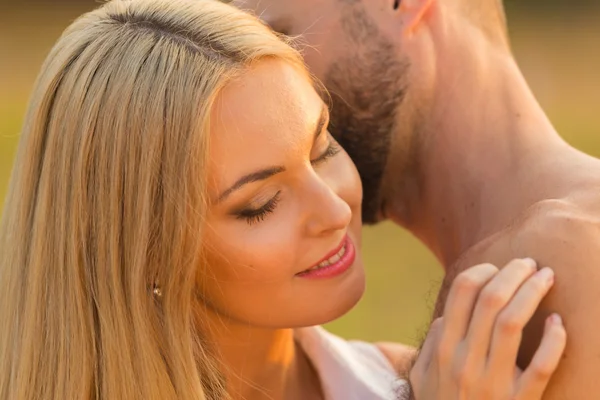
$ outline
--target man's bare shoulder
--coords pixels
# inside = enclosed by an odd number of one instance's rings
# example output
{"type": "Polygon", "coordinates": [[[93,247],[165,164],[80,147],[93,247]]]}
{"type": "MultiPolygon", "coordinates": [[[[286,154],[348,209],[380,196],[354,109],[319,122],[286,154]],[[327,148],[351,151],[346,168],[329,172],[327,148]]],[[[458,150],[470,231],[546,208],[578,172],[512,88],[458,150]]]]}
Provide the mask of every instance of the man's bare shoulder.
{"type": "Polygon", "coordinates": [[[569,263],[585,258],[590,260],[594,258],[600,259],[600,253],[596,250],[600,249],[600,197],[597,208],[583,207],[571,201],[561,200],[546,200],[535,204],[503,230],[492,235],[465,252],[457,262],[454,269],[461,270],[470,266],[474,263],[492,261],[499,264],[504,264],[516,257],[531,257],[535,255],[540,257],[536,259],[540,264],[551,266],[556,261],[568,253],[569,263]]]}
{"type": "Polygon", "coordinates": [[[555,286],[540,307],[526,330],[519,362],[521,366],[527,365],[537,347],[543,331],[544,318],[555,311],[563,317],[569,338],[563,361],[547,392],[546,399],[588,399],[590,393],[600,393],[600,380],[596,379],[600,367],[600,341],[597,334],[597,326],[600,322],[600,200],[597,207],[565,200],[548,200],[536,204],[510,226],[474,247],[463,256],[453,270],[459,271],[482,262],[489,262],[502,265],[514,258],[533,257],[542,266],[549,266],[556,272],[555,286]]]}
{"type": "Polygon", "coordinates": [[[587,260],[598,259],[600,244],[600,207],[586,207],[570,201],[560,200],[550,200],[536,204],[529,211],[526,216],[507,232],[510,246],[518,250],[539,253],[539,262],[552,266],[554,261],[561,261],[573,262],[577,260],[587,260]],[[567,260],[561,260],[567,255],[567,260]]]}

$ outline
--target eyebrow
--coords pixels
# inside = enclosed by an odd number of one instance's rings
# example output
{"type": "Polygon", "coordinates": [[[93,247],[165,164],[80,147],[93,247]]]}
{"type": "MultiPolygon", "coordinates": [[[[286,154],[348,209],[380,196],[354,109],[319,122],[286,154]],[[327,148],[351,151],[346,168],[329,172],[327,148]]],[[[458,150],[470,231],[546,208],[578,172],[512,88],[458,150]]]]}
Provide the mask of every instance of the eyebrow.
{"type": "MultiPolygon", "coordinates": [[[[265,180],[285,171],[284,166],[271,166],[251,173],[244,176],[239,179],[230,187],[223,192],[222,192],[217,201],[219,203],[223,201],[234,192],[240,189],[247,184],[265,180]]],[[[324,128],[329,116],[327,107],[323,104],[320,116],[314,132],[314,143],[319,138],[324,128]]]]}

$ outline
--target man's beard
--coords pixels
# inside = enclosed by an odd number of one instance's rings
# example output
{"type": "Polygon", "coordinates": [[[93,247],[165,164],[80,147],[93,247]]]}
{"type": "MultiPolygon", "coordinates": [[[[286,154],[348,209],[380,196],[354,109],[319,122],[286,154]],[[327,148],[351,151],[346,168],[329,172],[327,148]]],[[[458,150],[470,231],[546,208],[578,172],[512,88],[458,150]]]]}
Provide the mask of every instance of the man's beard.
{"type": "Polygon", "coordinates": [[[406,79],[409,63],[400,61],[397,48],[379,32],[377,25],[367,15],[361,3],[345,7],[342,18],[342,26],[350,45],[356,52],[350,57],[337,60],[328,71],[324,83],[330,94],[332,103],[330,132],[347,152],[357,166],[363,185],[363,223],[370,224],[377,222],[382,200],[381,185],[391,146],[392,133],[396,124],[397,112],[406,94],[406,79]]]}

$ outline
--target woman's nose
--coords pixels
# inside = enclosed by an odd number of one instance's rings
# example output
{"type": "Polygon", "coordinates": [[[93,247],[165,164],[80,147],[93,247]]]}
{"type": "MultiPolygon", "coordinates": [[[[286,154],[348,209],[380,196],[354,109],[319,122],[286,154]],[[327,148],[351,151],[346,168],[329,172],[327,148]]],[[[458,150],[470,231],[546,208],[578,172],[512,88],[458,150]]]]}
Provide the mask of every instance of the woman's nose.
{"type": "Polygon", "coordinates": [[[309,206],[310,210],[307,215],[306,225],[307,233],[311,236],[320,236],[337,231],[346,229],[350,223],[352,218],[352,211],[350,206],[343,198],[339,196],[335,188],[330,186],[325,182],[319,179],[313,190],[308,195],[305,204],[309,206]]]}

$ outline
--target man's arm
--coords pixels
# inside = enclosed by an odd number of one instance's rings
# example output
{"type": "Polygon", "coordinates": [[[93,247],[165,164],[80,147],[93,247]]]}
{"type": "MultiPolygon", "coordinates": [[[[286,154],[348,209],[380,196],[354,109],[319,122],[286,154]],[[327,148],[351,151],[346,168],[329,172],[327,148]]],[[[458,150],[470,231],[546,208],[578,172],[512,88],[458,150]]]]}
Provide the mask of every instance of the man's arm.
{"type": "MultiPolygon", "coordinates": [[[[540,341],[545,318],[555,311],[563,318],[569,340],[560,367],[552,379],[544,397],[547,400],[590,400],[600,398],[600,222],[576,212],[561,209],[535,215],[522,223],[499,234],[487,243],[468,252],[449,273],[443,287],[448,287],[454,277],[461,271],[475,264],[486,262],[503,265],[510,259],[524,257],[533,257],[541,267],[548,266],[554,270],[556,277],[555,286],[539,308],[525,331],[519,357],[519,367],[527,366],[540,341]]],[[[440,316],[447,292],[442,289],[436,310],[436,316],[440,316]]]]}

